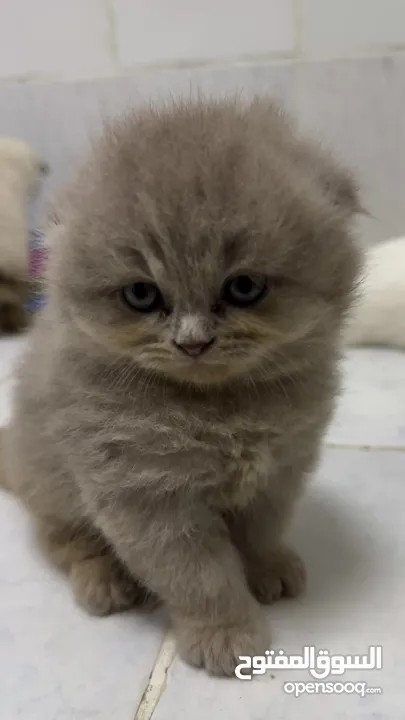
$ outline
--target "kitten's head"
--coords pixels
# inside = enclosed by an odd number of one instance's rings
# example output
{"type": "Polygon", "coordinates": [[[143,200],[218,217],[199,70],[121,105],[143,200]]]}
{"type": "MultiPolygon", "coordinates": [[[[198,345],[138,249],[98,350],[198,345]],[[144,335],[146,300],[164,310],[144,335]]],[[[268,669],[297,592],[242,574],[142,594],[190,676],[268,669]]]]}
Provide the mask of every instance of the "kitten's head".
{"type": "Polygon", "coordinates": [[[113,355],[130,357],[135,365],[178,381],[200,385],[220,383],[236,377],[252,378],[285,367],[306,361],[313,349],[335,338],[350,299],[358,269],[358,252],[349,234],[349,225],[358,208],[356,192],[350,178],[316,147],[299,138],[283,114],[265,99],[246,105],[234,100],[179,103],[157,110],[135,111],[107,130],[71,192],[61,217],[53,275],[56,297],[67,321],[100,348],[113,355]]]}

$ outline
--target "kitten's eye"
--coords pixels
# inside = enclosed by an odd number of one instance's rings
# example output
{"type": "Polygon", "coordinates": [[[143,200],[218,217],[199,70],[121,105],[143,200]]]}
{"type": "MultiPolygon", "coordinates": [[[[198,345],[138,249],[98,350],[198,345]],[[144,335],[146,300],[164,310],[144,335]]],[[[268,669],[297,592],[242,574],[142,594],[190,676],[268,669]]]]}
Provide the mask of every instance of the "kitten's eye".
{"type": "Polygon", "coordinates": [[[254,275],[241,275],[233,278],[226,282],[223,291],[223,299],[228,303],[235,306],[244,307],[254,304],[263,297],[267,289],[267,283],[264,277],[254,275]]]}
{"type": "Polygon", "coordinates": [[[138,282],[125,286],[122,290],[122,297],[130,308],[142,312],[152,312],[160,308],[162,304],[162,296],[157,286],[151,283],[143,282],[138,282]]]}

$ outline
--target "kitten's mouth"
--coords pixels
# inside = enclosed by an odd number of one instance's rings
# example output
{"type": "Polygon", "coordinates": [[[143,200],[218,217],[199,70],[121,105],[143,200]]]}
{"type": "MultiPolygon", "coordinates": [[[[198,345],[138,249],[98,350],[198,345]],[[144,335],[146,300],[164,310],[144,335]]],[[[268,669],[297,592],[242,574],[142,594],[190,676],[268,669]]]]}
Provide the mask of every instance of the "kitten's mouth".
{"type": "MultiPolygon", "coordinates": [[[[207,351],[218,341],[216,337],[203,344],[203,347],[180,347],[173,342],[172,345],[176,348],[176,352],[170,359],[169,363],[166,358],[161,358],[155,364],[155,371],[176,381],[203,387],[218,385],[238,376],[242,376],[249,372],[250,364],[246,362],[245,355],[235,361],[229,355],[213,352],[207,356],[207,351]]],[[[151,364],[147,363],[146,368],[151,364]]]]}
{"type": "Polygon", "coordinates": [[[185,343],[179,344],[175,342],[173,343],[179,351],[186,355],[190,357],[196,358],[207,352],[211,348],[215,341],[215,338],[212,338],[208,341],[196,343],[185,343]]]}

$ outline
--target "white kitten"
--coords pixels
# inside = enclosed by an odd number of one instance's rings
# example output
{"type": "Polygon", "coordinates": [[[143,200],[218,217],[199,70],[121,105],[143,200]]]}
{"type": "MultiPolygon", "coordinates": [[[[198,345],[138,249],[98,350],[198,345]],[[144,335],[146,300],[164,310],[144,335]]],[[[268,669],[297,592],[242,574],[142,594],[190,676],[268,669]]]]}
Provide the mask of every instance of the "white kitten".
{"type": "Polygon", "coordinates": [[[367,254],[364,276],[360,290],[360,296],[358,302],[353,309],[346,330],[344,341],[346,345],[383,345],[405,349],[405,237],[401,237],[380,244],[370,249],[367,254]]]}
{"type": "Polygon", "coordinates": [[[22,141],[0,137],[0,333],[20,331],[25,328],[29,316],[24,307],[29,291],[28,208],[29,199],[35,195],[39,187],[40,178],[47,171],[47,167],[31,147],[22,141]]]}
{"type": "Polygon", "coordinates": [[[35,151],[23,141],[0,137],[0,272],[4,275],[13,279],[26,280],[28,268],[28,200],[37,192],[41,175],[45,173],[47,168],[35,151]]]}

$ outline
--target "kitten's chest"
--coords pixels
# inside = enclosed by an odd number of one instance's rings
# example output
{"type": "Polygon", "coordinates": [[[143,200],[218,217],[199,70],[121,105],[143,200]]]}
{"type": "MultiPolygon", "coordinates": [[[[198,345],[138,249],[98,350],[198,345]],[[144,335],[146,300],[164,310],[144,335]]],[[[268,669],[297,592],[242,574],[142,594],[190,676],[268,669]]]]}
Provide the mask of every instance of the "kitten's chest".
{"type": "Polygon", "coordinates": [[[224,500],[234,506],[240,508],[247,506],[254,498],[258,492],[268,485],[274,463],[271,452],[268,438],[257,438],[249,443],[243,442],[235,442],[231,454],[224,457],[226,478],[223,490],[224,500]]]}
{"type": "Polygon", "coordinates": [[[267,432],[236,432],[224,436],[218,428],[212,447],[212,452],[216,454],[222,471],[222,475],[217,484],[212,494],[213,501],[220,506],[229,509],[233,507],[241,509],[253,501],[256,495],[268,486],[275,465],[271,449],[271,440],[267,432]]]}

